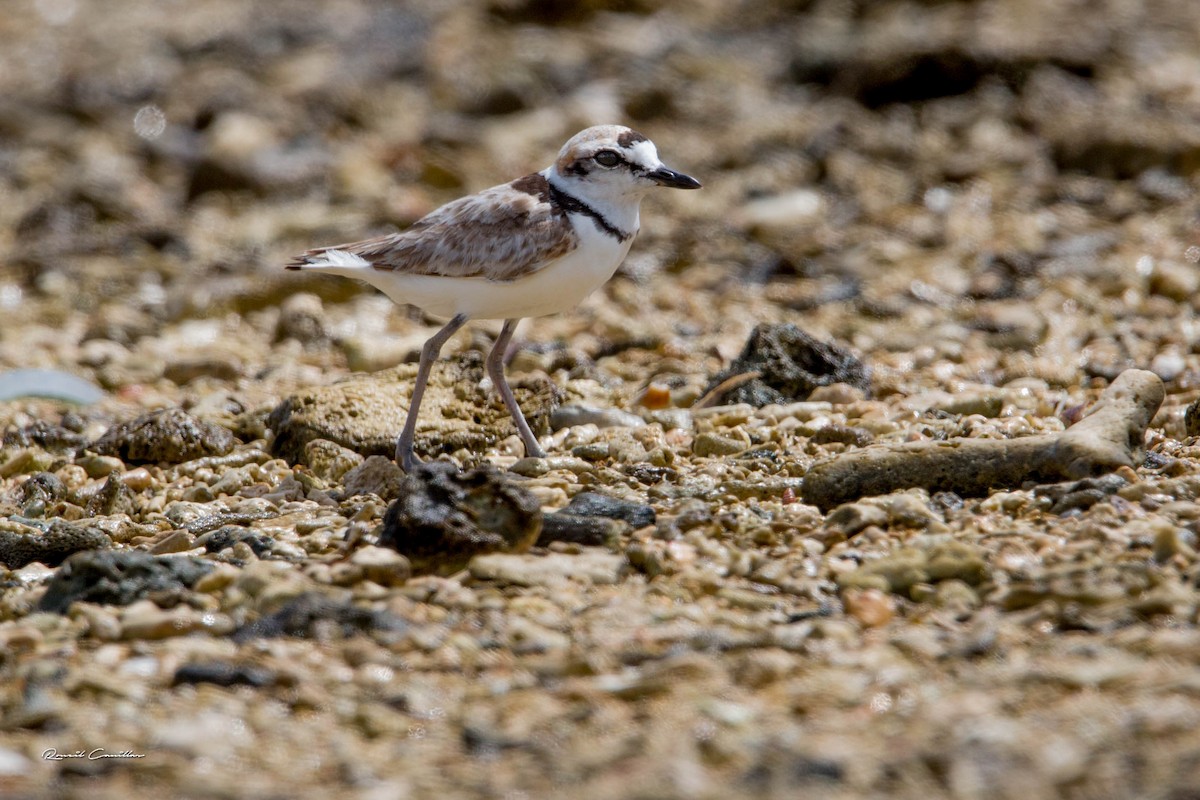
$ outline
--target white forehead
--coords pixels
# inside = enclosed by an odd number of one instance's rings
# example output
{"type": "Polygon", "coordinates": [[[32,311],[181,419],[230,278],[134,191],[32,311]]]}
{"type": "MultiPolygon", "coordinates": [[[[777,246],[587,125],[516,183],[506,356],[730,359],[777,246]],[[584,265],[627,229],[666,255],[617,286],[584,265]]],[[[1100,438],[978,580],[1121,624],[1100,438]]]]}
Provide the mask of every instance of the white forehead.
{"type": "Polygon", "coordinates": [[[660,162],[655,145],[649,139],[644,139],[624,149],[629,154],[629,160],[642,166],[651,167],[657,166],[660,162]]]}

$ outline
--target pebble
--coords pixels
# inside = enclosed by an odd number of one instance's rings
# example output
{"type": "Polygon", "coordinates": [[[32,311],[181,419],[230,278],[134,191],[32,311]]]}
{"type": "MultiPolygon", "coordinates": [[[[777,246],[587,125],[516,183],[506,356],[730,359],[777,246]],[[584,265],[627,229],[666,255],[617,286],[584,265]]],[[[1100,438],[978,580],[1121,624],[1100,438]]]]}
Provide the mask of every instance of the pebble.
{"type": "Polygon", "coordinates": [[[274,542],[270,537],[250,529],[234,525],[230,525],[202,535],[193,539],[193,546],[202,547],[209,553],[218,553],[241,544],[250,549],[252,556],[261,556],[273,550],[274,542]]]}
{"type": "Polygon", "coordinates": [[[276,675],[270,670],[255,666],[218,662],[195,662],[183,665],[176,670],[172,679],[171,685],[208,683],[224,687],[243,685],[259,688],[270,686],[276,682],[276,675]]]}
{"type": "Polygon", "coordinates": [[[0,462],[0,478],[7,478],[19,475],[50,471],[55,466],[55,458],[48,453],[32,448],[27,448],[13,453],[6,461],[0,462]]]}
{"type": "Polygon", "coordinates": [[[759,198],[743,205],[738,214],[738,221],[743,225],[750,227],[760,226],[789,228],[809,222],[821,214],[825,206],[823,199],[819,192],[809,189],[799,189],[768,197],[759,198]]]}
{"type": "Polygon", "coordinates": [[[0,747],[0,777],[18,777],[26,775],[33,771],[33,763],[17,750],[6,747],[0,747]]]}
{"type": "Polygon", "coordinates": [[[937,404],[936,409],[949,414],[964,415],[971,415],[976,414],[989,418],[999,417],[1003,408],[1005,400],[1003,393],[987,392],[976,392],[958,395],[937,404]]]}
{"type": "Polygon", "coordinates": [[[810,437],[810,441],[814,444],[822,444],[837,443],[859,447],[864,447],[872,442],[875,436],[865,428],[835,424],[830,424],[817,429],[810,437]]]}
{"type": "Polygon", "coordinates": [[[34,561],[18,569],[10,571],[9,575],[14,579],[25,585],[35,585],[43,582],[53,577],[56,573],[54,569],[38,561],[34,561]]]}
{"type": "Polygon", "coordinates": [[[866,627],[879,627],[885,625],[893,619],[896,610],[894,596],[874,588],[859,590],[847,590],[841,597],[848,613],[866,627]]]}
{"type": "Polygon", "coordinates": [[[640,416],[614,408],[600,408],[577,405],[566,405],[558,407],[550,416],[550,428],[555,431],[566,428],[584,425],[594,425],[599,429],[630,427],[640,427],[646,424],[640,416]]]}
{"type": "Polygon", "coordinates": [[[896,593],[906,593],[916,585],[950,579],[958,579],[970,585],[979,585],[988,576],[988,567],[976,548],[968,544],[952,541],[923,547],[907,547],[865,563],[858,569],[839,575],[836,582],[844,588],[876,589],[896,593]]]}
{"type": "Polygon", "coordinates": [[[1164,381],[1174,381],[1187,369],[1186,359],[1178,352],[1172,350],[1155,355],[1150,364],[1149,369],[1156,374],[1164,381]]]}
{"type": "Polygon", "coordinates": [[[733,678],[740,685],[753,689],[759,689],[783,679],[797,669],[798,664],[796,656],[780,648],[758,648],[745,653],[738,661],[733,672],[733,678]]]}
{"type": "Polygon", "coordinates": [[[244,373],[244,366],[240,360],[230,355],[213,353],[208,355],[195,356],[173,360],[164,366],[163,377],[181,386],[188,384],[200,378],[209,378],[214,380],[230,382],[234,381],[244,373]]]}
{"type": "Polygon", "coordinates": [[[573,543],[578,545],[616,547],[619,543],[621,535],[631,530],[630,525],[622,521],[600,517],[580,515],[564,510],[544,517],[541,532],[535,544],[544,548],[554,542],[573,543]]]}
{"type": "MultiPolygon", "coordinates": [[[[607,460],[610,456],[610,444],[606,442],[594,442],[576,446],[571,449],[571,455],[582,460],[593,462],[607,460]]],[[[529,463],[521,467],[527,472],[535,472],[539,470],[541,465],[529,463]]],[[[545,474],[550,469],[546,468],[541,474],[545,474]]]]}
{"type": "Polygon", "coordinates": [[[827,541],[831,536],[842,539],[849,538],[871,526],[882,527],[887,525],[888,515],[886,511],[878,506],[864,503],[853,503],[839,506],[827,516],[824,523],[827,541]]]}
{"type": "Polygon", "coordinates": [[[400,586],[412,575],[412,568],[407,558],[392,549],[367,545],[356,550],[349,560],[351,564],[361,569],[364,578],[383,586],[400,586]]]}
{"type": "Polygon", "coordinates": [[[133,492],[140,492],[149,488],[155,484],[155,479],[145,467],[139,467],[123,473],[121,478],[125,485],[133,492]]]}
{"type": "Polygon", "coordinates": [[[0,623],[0,651],[7,653],[18,654],[24,651],[35,651],[43,641],[45,635],[38,629],[31,626],[10,622],[0,623]]]}
{"type": "Polygon", "coordinates": [[[190,633],[197,624],[193,612],[185,606],[178,606],[174,609],[166,610],[160,608],[151,600],[139,600],[130,605],[120,614],[121,637],[125,639],[160,639],[190,633]]]}
{"type": "Polygon", "coordinates": [[[561,456],[551,456],[546,458],[526,457],[515,462],[510,468],[513,473],[527,477],[540,477],[554,471],[562,470],[578,474],[594,472],[594,466],[581,458],[561,456]]]}
{"type": "Polygon", "coordinates": [[[193,548],[196,544],[196,538],[186,530],[176,530],[167,535],[150,548],[150,553],[157,555],[183,552],[193,548]]]}
{"type": "Polygon", "coordinates": [[[829,407],[849,405],[864,400],[866,396],[866,392],[863,387],[841,382],[837,382],[830,384],[816,387],[810,394],[807,403],[791,405],[803,405],[810,406],[819,403],[827,403],[829,407]]]}
{"type": "Polygon", "coordinates": [[[234,642],[243,643],[256,639],[285,636],[311,637],[322,631],[351,636],[357,632],[381,632],[394,634],[397,639],[409,629],[408,622],[389,612],[361,608],[329,598],[315,592],[307,591],[296,595],[279,604],[277,609],[240,628],[234,636],[234,642]]]}
{"type": "Polygon", "coordinates": [[[651,506],[617,498],[595,492],[584,491],[576,494],[562,511],[566,513],[582,516],[603,517],[626,522],[635,528],[656,524],[656,512],[651,506]]]}
{"type": "Polygon", "coordinates": [[[78,602],[72,605],[72,613],[78,613],[87,620],[89,634],[100,641],[114,641],[121,638],[122,630],[121,623],[117,616],[103,606],[85,602],[78,602]]]}
{"type": "MultiPolygon", "coordinates": [[[[107,477],[116,472],[123,472],[125,468],[123,462],[118,458],[110,456],[86,456],[77,460],[77,464],[83,467],[89,477],[94,479],[107,477]]],[[[121,480],[125,480],[123,475],[121,480]]]]}
{"type": "Polygon", "coordinates": [[[349,471],[363,464],[364,460],[363,456],[349,449],[324,439],[315,439],[305,444],[303,462],[312,470],[313,474],[325,481],[333,483],[341,481],[349,471]]]}
{"type": "Polygon", "coordinates": [[[677,431],[684,432],[692,430],[694,426],[693,414],[689,408],[665,408],[647,412],[646,418],[648,422],[661,426],[664,431],[677,431]]]}
{"type": "Polygon", "coordinates": [[[700,408],[693,408],[691,412],[693,417],[696,421],[704,421],[715,427],[734,428],[748,423],[755,415],[755,407],[746,403],[737,403],[733,404],[708,406],[700,408]]]}
{"type": "Polygon", "coordinates": [[[671,392],[668,386],[658,383],[651,383],[642,393],[638,399],[638,404],[648,409],[655,410],[663,409],[667,407],[671,404],[671,392]]]}
{"type": "Polygon", "coordinates": [[[227,564],[216,564],[212,570],[198,579],[192,588],[197,592],[208,594],[218,592],[230,585],[238,578],[240,571],[236,568],[227,564]]]}
{"type": "Polygon", "coordinates": [[[86,515],[90,517],[121,515],[130,516],[135,510],[135,504],[133,494],[117,474],[110,474],[97,491],[87,499],[85,510],[86,515]]]}
{"type": "Polygon", "coordinates": [[[617,583],[626,569],[625,556],[594,548],[585,548],[579,555],[567,555],[555,553],[539,556],[524,554],[495,553],[477,556],[470,561],[468,568],[475,579],[522,586],[558,586],[567,581],[576,581],[604,585],[617,583]]]}
{"type": "Polygon", "coordinates": [[[360,464],[342,473],[343,496],[350,497],[361,495],[375,495],[384,499],[396,498],[405,479],[404,473],[392,459],[382,456],[374,455],[368,457],[360,464]]]}
{"type": "Polygon", "coordinates": [[[324,342],[328,337],[328,323],[321,298],[313,294],[305,292],[297,292],[286,299],[280,307],[280,314],[275,327],[274,340],[278,342],[292,337],[305,345],[314,345],[324,342]]]}
{"type": "Polygon", "coordinates": [[[692,443],[692,453],[699,457],[709,457],[733,455],[746,449],[747,443],[742,440],[732,437],[709,432],[696,434],[692,443]]]}

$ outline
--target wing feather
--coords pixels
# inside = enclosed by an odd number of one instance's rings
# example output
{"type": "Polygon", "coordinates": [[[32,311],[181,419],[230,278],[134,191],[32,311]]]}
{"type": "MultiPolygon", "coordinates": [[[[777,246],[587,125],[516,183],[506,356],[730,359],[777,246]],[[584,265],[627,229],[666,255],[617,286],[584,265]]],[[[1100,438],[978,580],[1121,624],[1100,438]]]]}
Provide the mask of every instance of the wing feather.
{"type": "Polygon", "coordinates": [[[332,250],[344,251],[365,259],[376,269],[397,271],[413,274],[453,277],[484,277],[499,281],[513,280],[535,272],[578,246],[578,240],[565,213],[551,201],[548,184],[542,175],[534,174],[454,201],[430,213],[405,231],[358,242],[320,248],[306,253],[301,259],[320,259],[321,255],[332,250]]]}

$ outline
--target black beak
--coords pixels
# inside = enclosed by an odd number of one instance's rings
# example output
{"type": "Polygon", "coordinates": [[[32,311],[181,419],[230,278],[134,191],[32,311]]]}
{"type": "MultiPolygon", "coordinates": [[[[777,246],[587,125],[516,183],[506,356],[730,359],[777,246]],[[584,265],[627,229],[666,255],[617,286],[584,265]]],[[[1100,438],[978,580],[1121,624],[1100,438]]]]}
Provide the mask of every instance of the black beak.
{"type": "Polygon", "coordinates": [[[692,177],[663,166],[647,173],[646,176],[662,186],[680,189],[694,189],[701,188],[701,183],[692,177]]]}

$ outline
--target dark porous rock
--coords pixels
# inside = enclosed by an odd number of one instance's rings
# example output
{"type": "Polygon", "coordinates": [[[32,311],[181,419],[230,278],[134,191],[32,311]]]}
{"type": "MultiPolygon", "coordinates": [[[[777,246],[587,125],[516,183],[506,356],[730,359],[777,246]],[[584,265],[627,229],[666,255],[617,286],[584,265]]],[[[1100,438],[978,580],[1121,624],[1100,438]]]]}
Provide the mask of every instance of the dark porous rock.
{"type": "Polygon", "coordinates": [[[719,391],[719,396],[711,398],[713,403],[746,403],[756,407],[806,400],[816,387],[845,383],[865,391],[869,390],[869,369],[846,349],[836,344],[818,340],[791,323],[774,325],[760,324],[754,329],[742,352],[730,367],[713,378],[705,393],[719,391]],[[758,377],[741,382],[733,379],[756,372],[758,377]],[[728,380],[731,388],[721,392],[719,387],[728,380]]]}
{"type": "Polygon", "coordinates": [[[567,513],[578,516],[602,517],[626,522],[635,528],[640,528],[655,524],[656,514],[652,506],[615,498],[595,492],[581,492],[573,497],[567,506],[560,513],[567,513]]]}
{"type": "Polygon", "coordinates": [[[39,610],[64,613],[73,602],[80,601],[102,604],[127,605],[141,599],[150,599],[162,606],[175,605],[198,579],[213,569],[213,564],[196,558],[176,556],[156,556],[138,551],[93,551],[76,554],[67,559],[52,580],[39,604],[39,610]]]}
{"type": "Polygon", "coordinates": [[[536,542],[538,546],[546,546],[552,542],[564,542],[588,546],[616,546],[619,542],[620,536],[632,530],[630,524],[621,520],[595,516],[588,516],[570,513],[566,509],[544,516],[541,532],[536,542]]]}
{"type": "Polygon", "coordinates": [[[42,420],[38,420],[29,425],[5,431],[2,441],[2,449],[14,449],[35,446],[57,455],[72,454],[86,443],[86,437],[67,427],[42,420]]]}
{"type": "Polygon", "coordinates": [[[229,548],[240,542],[245,542],[258,557],[268,553],[272,549],[274,542],[270,537],[235,525],[228,525],[198,537],[195,543],[198,547],[203,545],[208,553],[217,553],[229,548]]]}
{"type": "Polygon", "coordinates": [[[80,522],[70,523],[60,520],[45,522],[30,520],[17,521],[11,520],[0,520],[0,560],[10,569],[16,569],[35,561],[51,566],[56,566],[73,554],[86,550],[99,550],[111,547],[111,538],[101,530],[80,522]]]}
{"type": "MultiPolygon", "coordinates": [[[[297,393],[285,399],[271,413],[266,423],[273,433],[272,453],[294,464],[303,462],[306,444],[313,439],[326,439],[365,456],[394,457],[397,437],[404,426],[417,365],[403,365],[384,371],[297,393]]],[[[421,406],[414,447],[417,453],[432,456],[464,449],[479,452],[513,434],[516,430],[503,404],[488,394],[480,385],[484,375],[482,356],[474,351],[434,365],[421,406]]],[[[514,382],[513,391],[535,435],[548,432],[551,413],[557,406],[560,392],[550,380],[514,382]]]]}
{"type": "Polygon", "coordinates": [[[195,418],[178,408],[168,408],[147,414],[128,422],[115,425],[91,445],[90,449],[102,455],[117,456],[127,463],[180,463],[207,456],[223,455],[234,449],[235,439],[229,429],[195,418]]]}
{"type": "Polygon", "coordinates": [[[239,665],[221,661],[187,663],[179,667],[173,676],[172,685],[208,683],[224,687],[243,685],[255,687],[264,687],[276,684],[277,674],[269,669],[247,665],[239,665]]]}
{"type": "Polygon", "coordinates": [[[233,636],[234,642],[243,643],[258,638],[271,638],[285,636],[312,638],[325,638],[330,635],[352,636],[356,633],[381,633],[390,638],[404,633],[409,625],[405,620],[387,611],[378,611],[335,600],[316,592],[306,592],[289,601],[276,611],[240,628],[233,636]]]}
{"type": "Polygon", "coordinates": [[[452,463],[435,462],[417,467],[403,482],[398,499],[388,507],[379,544],[396,550],[410,558],[414,571],[448,574],[462,568],[475,555],[493,552],[523,552],[535,543],[542,529],[543,520],[539,502],[533,494],[494,468],[486,466],[460,472],[452,463]]]}

